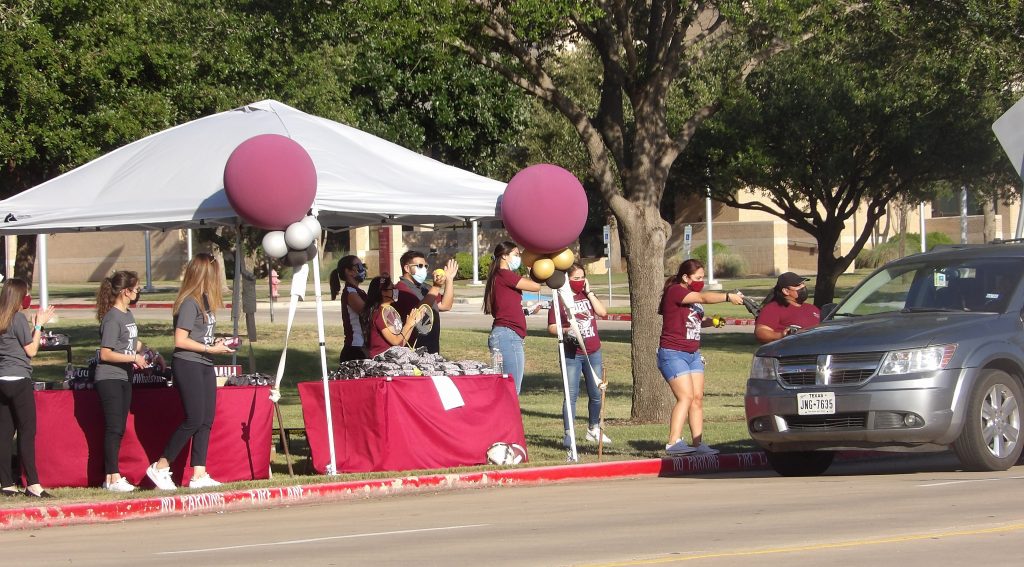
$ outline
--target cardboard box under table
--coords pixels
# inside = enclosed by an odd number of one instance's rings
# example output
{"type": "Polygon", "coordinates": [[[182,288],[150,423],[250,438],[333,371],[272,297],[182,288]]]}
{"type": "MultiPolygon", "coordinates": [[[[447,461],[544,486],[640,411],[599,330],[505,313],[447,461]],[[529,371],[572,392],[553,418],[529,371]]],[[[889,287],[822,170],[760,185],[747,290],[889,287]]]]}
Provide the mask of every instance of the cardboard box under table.
{"type": "MultiPolygon", "coordinates": [[[[495,442],[515,443],[526,447],[521,415],[513,379],[507,375],[477,375],[479,376],[367,378],[329,381],[337,472],[357,472],[432,469],[486,464],[486,450],[495,442]],[[460,398],[463,404],[455,407],[460,398]]],[[[322,382],[303,382],[298,385],[306,431],[315,470],[323,474],[330,459],[322,382]]]]}

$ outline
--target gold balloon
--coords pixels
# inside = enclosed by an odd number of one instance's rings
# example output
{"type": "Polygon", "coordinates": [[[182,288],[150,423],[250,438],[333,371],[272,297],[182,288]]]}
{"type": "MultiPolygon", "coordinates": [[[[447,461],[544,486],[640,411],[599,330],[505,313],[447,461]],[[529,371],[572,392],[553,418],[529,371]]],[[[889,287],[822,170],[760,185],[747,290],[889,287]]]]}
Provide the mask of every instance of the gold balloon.
{"type": "Polygon", "coordinates": [[[538,282],[544,282],[554,273],[555,267],[552,260],[547,258],[542,258],[535,261],[531,270],[531,277],[538,282]]]}
{"type": "Polygon", "coordinates": [[[522,264],[527,267],[532,267],[536,260],[540,259],[545,257],[545,255],[538,253],[526,250],[521,252],[522,264]]]}
{"type": "Polygon", "coordinates": [[[568,270],[572,265],[575,259],[574,254],[571,249],[567,248],[551,256],[553,262],[556,269],[561,270],[568,270]]]}

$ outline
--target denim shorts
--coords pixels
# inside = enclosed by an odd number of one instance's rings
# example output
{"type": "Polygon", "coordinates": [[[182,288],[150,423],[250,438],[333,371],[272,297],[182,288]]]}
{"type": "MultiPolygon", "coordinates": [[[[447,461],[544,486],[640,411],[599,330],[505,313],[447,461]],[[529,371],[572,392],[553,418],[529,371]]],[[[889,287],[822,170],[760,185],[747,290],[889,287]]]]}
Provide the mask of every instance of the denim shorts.
{"type": "Polygon", "coordinates": [[[704,367],[699,350],[693,353],[668,349],[659,347],[657,355],[658,366],[665,380],[669,381],[678,376],[697,372],[704,373],[704,367]]]}

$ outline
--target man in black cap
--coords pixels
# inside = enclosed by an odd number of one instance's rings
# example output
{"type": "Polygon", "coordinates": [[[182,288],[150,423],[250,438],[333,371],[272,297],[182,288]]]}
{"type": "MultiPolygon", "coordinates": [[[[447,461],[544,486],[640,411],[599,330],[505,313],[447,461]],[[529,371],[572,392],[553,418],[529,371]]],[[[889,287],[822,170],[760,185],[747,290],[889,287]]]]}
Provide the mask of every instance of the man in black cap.
{"type": "Polygon", "coordinates": [[[780,275],[770,297],[757,317],[755,325],[755,336],[759,343],[767,343],[780,339],[801,329],[817,326],[820,321],[820,310],[812,304],[805,304],[807,297],[806,279],[792,272],[786,272],[780,275]]]}

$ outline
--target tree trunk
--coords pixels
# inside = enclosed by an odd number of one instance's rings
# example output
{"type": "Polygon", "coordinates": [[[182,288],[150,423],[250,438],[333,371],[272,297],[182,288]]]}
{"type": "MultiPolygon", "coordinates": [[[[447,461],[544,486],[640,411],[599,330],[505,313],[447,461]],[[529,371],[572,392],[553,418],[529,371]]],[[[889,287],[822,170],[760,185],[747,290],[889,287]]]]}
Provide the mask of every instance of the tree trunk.
{"type": "Polygon", "coordinates": [[[31,286],[33,283],[37,244],[37,235],[19,235],[17,238],[17,254],[14,267],[14,276],[25,280],[31,286]]]}
{"type": "Polygon", "coordinates": [[[849,265],[852,257],[851,255],[836,257],[835,253],[836,245],[839,241],[843,227],[843,223],[837,223],[833,226],[821,226],[817,238],[819,249],[817,265],[817,272],[814,284],[814,302],[817,307],[833,302],[835,298],[836,285],[838,278],[849,265]]]}
{"type": "Polygon", "coordinates": [[[633,376],[633,393],[631,419],[640,422],[667,422],[674,399],[657,368],[656,355],[662,326],[661,316],[657,313],[663,287],[665,270],[663,257],[669,233],[669,226],[661,217],[657,207],[633,205],[630,214],[618,219],[621,224],[629,279],[632,320],[631,364],[633,376]]]}
{"type": "Polygon", "coordinates": [[[610,269],[617,271],[622,271],[622,262],[623,254],[618,232],[618,222],[614,215],[610,215],[607,221],[609,225],[609,255],[608,257],[610,269]]]}
{"type": "Polygon", "coordinates": [[[898,206],[899,214],[898,228],[899,232],[898,255],[899,259],[907,256],[906,243],[908,224],[908,207],[905,203],[901,201],[898,206]]]}
{"type": "Polygon", "coordinates": [[[994,200],[991,195],[985,195],[983,203],[983,243],[988,243],[993,241],[996,237],[995,209],[994,200]]]}

